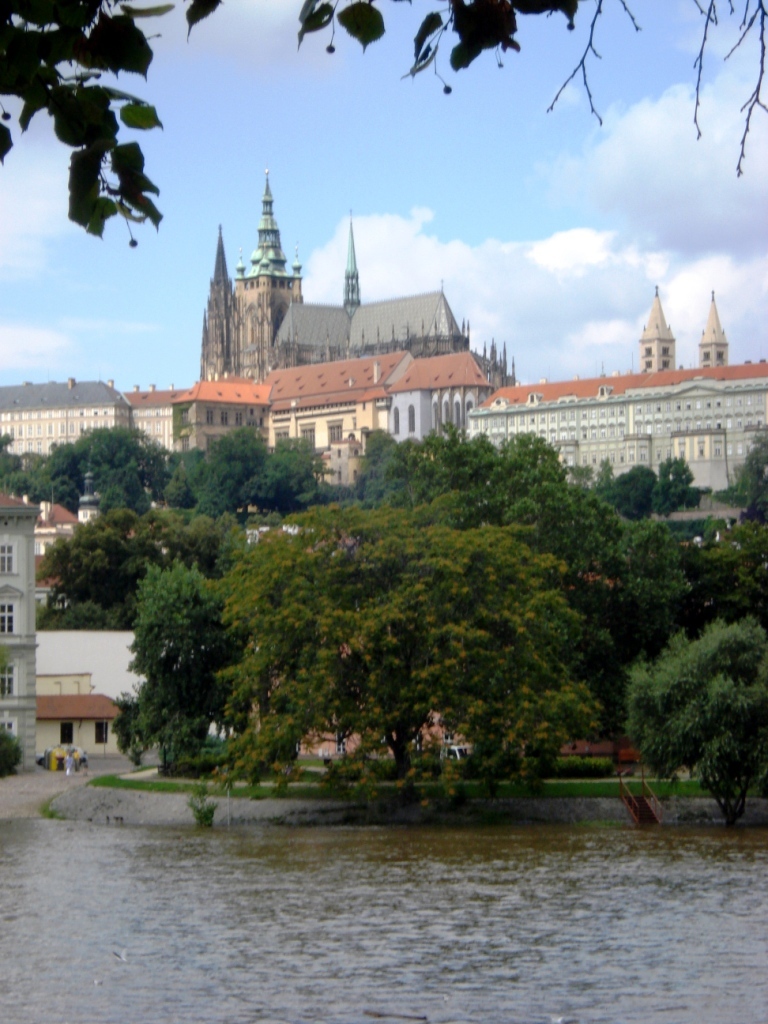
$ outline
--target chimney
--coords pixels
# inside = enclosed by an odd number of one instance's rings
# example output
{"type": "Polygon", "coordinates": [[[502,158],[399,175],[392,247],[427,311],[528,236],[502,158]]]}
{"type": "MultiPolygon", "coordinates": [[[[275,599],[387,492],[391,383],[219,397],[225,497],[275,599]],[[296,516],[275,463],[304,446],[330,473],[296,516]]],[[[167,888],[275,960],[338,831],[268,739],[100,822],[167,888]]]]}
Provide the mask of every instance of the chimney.
{"type": "Polygon", "coordinates": [[[114,389],[114,380],[112,379],[107,379],[107,384],[109,388],[114,389]]]}
{"type": "Polygon", "coordinates": [[[69,377],[67,383],[68,389],[73,389],[76,383],[75,378],[71,377],[69,377]]]}
{"type": "Polygon", "coordinates": [[[140,385],[136,384],[133,387],[133,391],[134,393],[138,393],[140,390],[140,385]]]}
{"type": "Polygon", "coordinates": [[[381,367],[380,363],[377,359],[373,366],[373,380],[374,384],[378,384],[380,379],[381,373],[381,367]]]}
{"type": "Polygon", "coordinates": [[[156,385],[152,383],[149,386],[149,392],[152,393],[156,390],[156,385]]]}

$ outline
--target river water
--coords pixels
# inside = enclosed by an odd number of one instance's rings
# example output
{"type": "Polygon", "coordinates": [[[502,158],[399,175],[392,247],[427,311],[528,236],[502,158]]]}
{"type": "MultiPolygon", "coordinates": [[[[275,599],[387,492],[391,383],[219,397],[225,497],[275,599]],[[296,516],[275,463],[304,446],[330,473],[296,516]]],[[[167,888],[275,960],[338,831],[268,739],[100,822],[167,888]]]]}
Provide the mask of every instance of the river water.
{"type": "Polygon", "coordinates": [[[272,828],[245,831],[109,828],[35,819],[0,823],[0,883],[3,893],[0,934],[0,1020],[5,1024],[122,1024],[290,1022],[294,1024],[397,1024],[416,1016],[438,1024],[553,1024],[559,1018],[582,1024],[605,1022],[763,1024],[768,1020],[768,833],[764,830],[699,830],[551,826],[475,828],[272,828]]]}

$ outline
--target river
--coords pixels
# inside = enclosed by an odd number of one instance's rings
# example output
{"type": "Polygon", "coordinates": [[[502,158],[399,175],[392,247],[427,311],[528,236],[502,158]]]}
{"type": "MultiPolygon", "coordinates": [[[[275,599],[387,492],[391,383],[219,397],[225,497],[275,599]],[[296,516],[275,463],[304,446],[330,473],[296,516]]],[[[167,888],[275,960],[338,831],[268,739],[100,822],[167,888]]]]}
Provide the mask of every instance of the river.
{"type": "Polygon", "coordinates": [[[2,925],[0,932],[0,1020],[5,1024],[219,1024],[284,1021],[293,1024],[396,1024],[420,1016],[436,1024],[552,1024],[559,1018],[581,1023],[764,1024],[768,1017],[768,832],[761,830],[549,826],[476,828],[265,828],[246,831],[102,827],[43,820],[0,822],[2,925]]]}

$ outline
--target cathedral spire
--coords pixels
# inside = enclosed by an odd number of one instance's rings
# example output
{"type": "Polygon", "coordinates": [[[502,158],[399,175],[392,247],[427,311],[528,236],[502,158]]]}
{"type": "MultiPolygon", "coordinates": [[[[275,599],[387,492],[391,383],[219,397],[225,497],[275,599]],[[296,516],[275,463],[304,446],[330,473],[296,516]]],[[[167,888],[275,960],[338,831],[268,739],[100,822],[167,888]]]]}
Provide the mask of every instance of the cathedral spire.
{"type": "Polygon", "coordinates": [[[222,284],[228,282],[228,275],[222,235],[222,228],[219,224],[217,248],[215,260],[215,266],[213,280],[214,284],[222,284]]]}
{"type": "Polygon", "coordinates": [[[351,216],[350,219],[347,264],[345,273],[344,306],[349,316],[353,315],[355,310],[360,306],[360,299],[359,278],[356,261],[352,221],[351,216]]]}
{"type": "Polygon", "coordinates": [[[666,321],[661,304],[658,286],[656,286],[655,295],[647,323],[640,338],[640,367],[643,372],[655,372],[662,370],[674,369],[675,363],[675,339],[666,321]]]}
{"type": "Polygon", "coordinates": [[[715,301],[715,295],[713,290],[707,323],[699,343],[699,365],[703,367],[712,366],[723,366],[728,365],[728,342],[721,324],[715,301]]]}

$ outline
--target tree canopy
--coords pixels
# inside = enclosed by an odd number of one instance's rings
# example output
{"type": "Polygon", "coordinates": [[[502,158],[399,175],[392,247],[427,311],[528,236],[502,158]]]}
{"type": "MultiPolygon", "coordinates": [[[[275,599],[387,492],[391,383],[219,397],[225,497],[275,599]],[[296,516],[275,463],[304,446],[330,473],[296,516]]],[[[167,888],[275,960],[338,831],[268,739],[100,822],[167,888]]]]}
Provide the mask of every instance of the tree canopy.
{"type": "Polygon", "coordinates": [[[454,728],[475,745],[478,772],[490,781],[520,773],[524,751],[552,759],[566,739],[593,728],[593,704],[586,689],[569,676],[568,653],[578,620],[550,579],[562,570],[551,557],[531,551],[513,528],[488,526],[460,531],[435,522],[428,512],[327,510],[299,516],[292,532],[274,531],[262,539],[223,583],[229,594],[224,618],[243,649],[241,661],[227,673],[234,687],[229,712],[235,733],[234,756],[240,772],[257,777],[265,765],[292,761],[300,740],[326,735],[356,738],[364,754],[392,753],[400,780],[406,780],[419,738],[440,723],[454,728]]]}
{"type": "MultiPolygon", "coordinates": [[[[108,219],[120,214],[128,223],[149,221],[157,228],[163,216],[154,201],[160,190],[145,173],[144,156],[138,141],[125,141],[125,130],[143,132],[163,125],[153,104],[113,84],[122,72],[146,77],[153,58],[152,42],[155,20],[172,10],[173,3],[139,6],[119,0],[4,0],[0,7],[0,96],[18,101],[18,126],[24,133],[37,113],[44,110],[51,116],[57,139],[71,150],[69,181],[69,217],[87,231],[100,236],[108,219]]],[[[420,20],[406,74],[413,77],[431,67],[449,94],[451,90],[438,71],[441,45],[450,38],[449,65],[455,72],[466,68],[485,52],[501,53],[521,50],[519,22],[526,16],[560,14],[567,29],[572,29],[584,6],[577,0],[450,0],[448,7],[431,10],[420,20]]],[[[333,53],[336,24],[365,47],[385,35],[384,0],[347,0],[336,4],[323,0],[305,0],[298,9],[300,43],[307,34],[324,30],[331,33],[327,50],[333,53]]],[[[764,105],[763,88],[768,17],[764,0],[747,0],[741,5],[739,46],[747,36],[758,35],[760,47],[754,90],[744,103],[745,125],[738,165],[740,175],[752,116],[764,105]]],[[[581,77],[593,112],[599,118],[588,82],[588,61],[597,57],[596,33],[606,0],[590,5],[591,19],[583,55],[554,98],[554,106],[568,81],[581,77]]],[[[692,0],[704,18],[701,46],[696,63],[697,75],[695,120],[698,129],[698,100],[705,52],[721,18],[716,0],[692,0]]],[[[217,9],[222,0],[189,0],[185,15],[190,29],[217,9]]],[[[0,161],[4,161],[15,142],[8,124],[12,116],[3,108],[0,130],[0,161]]],[[[627,0],[617,0],[636,30],[640,29],[627,0]]]]}
{"type": "Polygon", "coordinates": [[[629,692],[629,732],[641,751],[646,764],[663,776],[672,777],[683,767],[698,775],[702,785],[715,797],[729,826],[743,815],[748,791],[768,770],[768,635],[754,619],[746,618],[735,624],[711,623],[697,641],[678,634],[655,663],[635,667],[629,692]]]}

